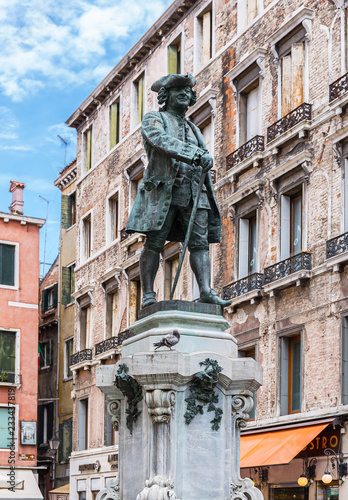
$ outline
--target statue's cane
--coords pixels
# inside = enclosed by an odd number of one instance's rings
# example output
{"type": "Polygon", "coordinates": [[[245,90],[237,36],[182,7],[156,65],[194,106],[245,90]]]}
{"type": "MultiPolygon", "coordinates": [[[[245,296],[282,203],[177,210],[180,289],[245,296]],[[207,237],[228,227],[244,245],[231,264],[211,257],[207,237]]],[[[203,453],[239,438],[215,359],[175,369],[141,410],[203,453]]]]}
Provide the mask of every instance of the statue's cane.
{"type": "Polygon", "coordinates": [[[178,282],[186,251],[188,244],[192,231],[195,218],[198,206],[199,199],[206,176],[206,172],[202,172],[201,178],[199,183],[197,192],[197,196],[194,202],[193,208],[191,214],[187,231],[183,247],[181,254],[179,263],[171,293],[170,300],[173,300],[174,293],[178,282]]]}

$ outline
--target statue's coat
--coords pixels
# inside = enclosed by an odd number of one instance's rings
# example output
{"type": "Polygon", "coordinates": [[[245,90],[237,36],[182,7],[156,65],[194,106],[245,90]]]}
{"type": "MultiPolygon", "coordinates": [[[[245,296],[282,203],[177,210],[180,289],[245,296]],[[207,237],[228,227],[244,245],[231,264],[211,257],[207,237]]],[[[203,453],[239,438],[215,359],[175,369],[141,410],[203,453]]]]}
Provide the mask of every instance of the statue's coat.
{"type": "MultiPolygon", "coordinates": [[[[168,112],[163,111],[159,112],[153,111],[146,114],[142,121],[142,134],[145,148],[148,158],[148,165],[131,211],[126,228],[127,233],[144,233],[161,230],[171,204],[173,183],[176,177],[180,161],[191,165],[196,153],[206,153],[207,151],[204,139],[199,129],[191,122],[187,121],[198,141],[198,146],[191,143],[184,142],[175,137],[176,123],[176,118],[168,112]]],[[[221,219],[209,171],[206,176],[205,184],[210,205],[208,224],[208,243],[219,243],[221,234],[221,219]]],[[[176,220],[168,236],[168,241],[184,241],[185,234],[180,222],[176,220]]]]}

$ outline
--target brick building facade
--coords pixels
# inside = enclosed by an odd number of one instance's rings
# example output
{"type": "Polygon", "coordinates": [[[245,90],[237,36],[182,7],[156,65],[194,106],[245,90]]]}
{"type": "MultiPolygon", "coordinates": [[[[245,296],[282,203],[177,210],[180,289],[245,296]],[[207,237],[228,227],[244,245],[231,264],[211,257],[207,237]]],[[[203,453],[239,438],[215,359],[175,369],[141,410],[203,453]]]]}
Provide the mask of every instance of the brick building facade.
{"type": "MultiPolygon", "coordinates": [[[[225,311],[242,356],[253,356],[264,368],[264,384],[255,397],[255,410],[243,434],[242,457],[243,475],[252,475],[267,499],[292,498],[305,499],[345,498],[345,484],[323,485],[321,478],[327,467],[324,450],[330,447],[346,456],[348,445],[345,435],[348,409],[348,382],[347,359],[348,333],[347,245],[348,215],[347,167],[348,163],[347,11],[343,1],[221,0],[207,1],[177,0],[89,96],[67,122],[78,134],[76,198],[76,323],[72,369],[75,383],[73,450],[71,461],[71,499],[92,498],[116,474],[117,432],[112,431],[104,397],[95,385],[95,366],[100,363],[114,363],[127,330],[135,320],[140,301],[139,258],[144,238],[140,235],[129,236],[123,231],[147,162],[141,138],[140,123],[143,113],[158,108],[156,96],[150,89],[152,83],[167,72],[191,72],[197,80],[198,101],[186,114],[202,131],[214,160],[215,188],[223,220],[222,243],[211,248],[212,286],[226,298],[232,298],[232,306],[225,311]],[[298,487],[297,480],[306,464],[300,452],[306,445],[308,457],[317,459],[315,480],[309,488],[298,487]],[[271,457],[265,457],[265,439],[272,444],[271,457]],[[289,452],[282,457],[275,443],[289,452]],[[286,444],[287,430],[293,438],[286,444]]],[[[168,299],[182,245],[173,243],[165,246],[155,286],[158,300],[168,299]]],[[[177,293],[178,299],[196,300],[197,288],[186,258],[177,293]]]]}

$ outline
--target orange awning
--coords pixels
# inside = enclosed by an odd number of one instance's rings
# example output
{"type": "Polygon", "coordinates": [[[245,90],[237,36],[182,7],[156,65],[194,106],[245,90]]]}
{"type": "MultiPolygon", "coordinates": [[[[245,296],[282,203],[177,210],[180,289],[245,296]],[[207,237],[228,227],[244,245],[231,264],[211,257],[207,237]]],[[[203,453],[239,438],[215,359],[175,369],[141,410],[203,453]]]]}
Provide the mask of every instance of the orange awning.
{"type": "Polygon", "coordinates": [[[319,434],[329,425],[329,422],[324,424],[282,430],[278,430],[241,436],[241,460],[240,467],[245,468],[272,465],[287,464],[300,452],[319,434]]]}

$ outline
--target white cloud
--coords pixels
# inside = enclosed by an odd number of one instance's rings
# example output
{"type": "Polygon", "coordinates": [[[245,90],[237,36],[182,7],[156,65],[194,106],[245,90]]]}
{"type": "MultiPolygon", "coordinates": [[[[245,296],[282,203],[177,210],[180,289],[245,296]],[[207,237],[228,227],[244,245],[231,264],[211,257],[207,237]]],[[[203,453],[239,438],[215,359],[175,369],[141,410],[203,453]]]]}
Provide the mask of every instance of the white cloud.
{"type": "Polygon", "coordinates": [[[31,146],[19,145],[0,145],[0,150],[9,151],[21,151],[25,152],[32,151],[36,151],[36,149],[35,148],[31,146]]]}
{"type": "Polygon", "coordinates": [[[19,122],[13,113],[8,107],[0,106],[0,139],[17,139],[18,135],[17,130],[19,126],[19,122]]]}
{"type": "Polygon", "coordinates": [[[2,49],[0,55],[0,88],[5,95],[16,101],[22,100],[25,96],[35,93],[45,85],[57,86],[78,85],[82,83],[98,83],[111,69],[110,61],[106,59],[106,53],[114,52],[112,65],[124,55],[120,44],[134,36],[139,37],[163,12],[172,0],[150,0],[146,2],[121,0],[75,0],[69,3],[65,0],[0,0],[0,45],[2,49]]]}

